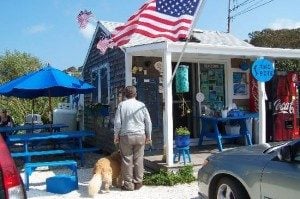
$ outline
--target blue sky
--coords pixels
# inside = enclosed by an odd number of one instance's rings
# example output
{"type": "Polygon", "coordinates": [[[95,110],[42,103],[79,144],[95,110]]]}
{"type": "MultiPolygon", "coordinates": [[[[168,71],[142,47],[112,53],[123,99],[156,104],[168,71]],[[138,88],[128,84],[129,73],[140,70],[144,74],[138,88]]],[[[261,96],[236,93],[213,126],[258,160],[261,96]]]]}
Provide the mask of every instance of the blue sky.
{"type": "MultiPolygon", "coordinates": [[[[1,10],[0,15],[0,56],[7,50],[16,50],[29,53],[41,59],[43,63],[49,63],[53,66],[60,69],[64,69],[71,66],[79,67],[83,64],[91,39],[95,23],[91,23],[89,27],[83,31],[79,29],[76,21],[76,17],[80,10],[86,9],[93,12],[95,20],[99,20],[125,22],[146,0],[42,0],[0,0],[0,6],[1,10]]],[[[248,39],[248,33],[266,28],[272,28],[276,29],[285,28],[295,28],[300,27],[300,14],[299,10],[300,4],[300,0],[275,0],[270,3],[245,14],[239,16],[233,20],[232,25],[231,33],[241,39],[248,39]]],[[[227,25],[227,19],[228,0],[207,0],[205,7],[199,19],[196,27],[205,30],[211,30],[226,31],[227,25]]],[[[246,0],[235,0],[238,4],[246,0]]]]}

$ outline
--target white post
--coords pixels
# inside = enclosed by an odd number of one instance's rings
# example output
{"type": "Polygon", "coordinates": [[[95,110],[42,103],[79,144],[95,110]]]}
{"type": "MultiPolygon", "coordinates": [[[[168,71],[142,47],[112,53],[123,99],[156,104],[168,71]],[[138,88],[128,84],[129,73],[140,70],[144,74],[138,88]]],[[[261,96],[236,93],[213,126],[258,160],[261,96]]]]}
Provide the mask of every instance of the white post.
{"type": "Polygon", "coordinates": [[[131,86],[132,84],[132,55],[127,53],[125,53],[125,86],[131,86]]]}
{"type": "Polygon", "coordinates": [[[259,100],[259,144],[266,143],[266,109],[265,102],[266,98],[265,87],[265,83],[263,82],[258,82],[258,86],[259,100]]]}
{"type": "Polygon", "coordinates": [[[163,77],[164,95],[164,99],[163,120],[164,123],[163,126],[164,141],[164,145],[166,148],[166,160],[167,166],[172,166],[173,164],[173,112],[172,108],[173,110],[172,85],[172,67],[171,52],[164,52],[163,63],[163,77]]]}

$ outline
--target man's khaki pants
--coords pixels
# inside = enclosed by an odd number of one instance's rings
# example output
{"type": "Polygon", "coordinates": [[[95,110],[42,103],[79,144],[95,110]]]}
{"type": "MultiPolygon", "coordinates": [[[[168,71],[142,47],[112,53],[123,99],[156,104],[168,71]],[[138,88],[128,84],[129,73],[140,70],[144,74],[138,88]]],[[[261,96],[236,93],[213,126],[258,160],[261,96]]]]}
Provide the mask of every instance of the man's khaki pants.
{"type": "Polygon", "coordinates": [[[120,136],[120,148],[122,159],[122,174],[125,188],[132,190],[134,189],[134,184],[137,183],[142,183],[143,179],[144,169],[143,161],[145,144],[145,134],[130,134],[128,135],[120,136]]]}

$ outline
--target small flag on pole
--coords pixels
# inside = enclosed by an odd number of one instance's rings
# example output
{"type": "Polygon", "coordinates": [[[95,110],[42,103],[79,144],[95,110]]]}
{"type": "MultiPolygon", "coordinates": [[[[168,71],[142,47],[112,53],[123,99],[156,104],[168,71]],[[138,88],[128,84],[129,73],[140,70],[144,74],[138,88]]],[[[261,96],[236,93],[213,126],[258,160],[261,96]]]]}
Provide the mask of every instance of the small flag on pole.
{"type": "Polygon", "coordinates": [[[83,29],[86,28],[87,24],[89,23],[91,16],[92,18],[92,13],[91,11],[83,10],[85,11],[80,11],[80,12],[77,17],[77,21],[79,25],[79,27],[83,29]]]}
{"type": "Polygon", "coordinates": [[[183,39],[187,37],[194,19],[199,4],[199,0],[150,0],[142,6],[134,15],[130,17],[124,25],[117,27],[113,33],[109,42],[114,44],[114,46],[121,46],[126,44],[130,41],[131,37],[135,34],[140,34],[152,38],[165,38],[172,41],[178,41],[179,39],[183,39]]]}

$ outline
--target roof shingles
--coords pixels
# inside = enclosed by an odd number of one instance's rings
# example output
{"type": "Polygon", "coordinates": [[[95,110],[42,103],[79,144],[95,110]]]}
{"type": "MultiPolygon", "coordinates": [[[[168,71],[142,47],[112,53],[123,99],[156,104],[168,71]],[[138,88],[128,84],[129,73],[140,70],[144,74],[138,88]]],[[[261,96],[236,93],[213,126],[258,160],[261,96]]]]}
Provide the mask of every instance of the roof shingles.
{"type": "MultiPolygon", "coordinates": [[[[225,33],[217,31],[208,31],[204,30],[194,29],[193,36],[198,39],[200,40],[200,46],[201,44],[212,45],[217,45],[241,47],[253,47],[252,45],[246,42],[235,37],[231,34],[229,33],[225,33]]],[[[166,39],[162,38],[152,38],[146,37],[142,35],[136,34],[135,33],[130,41],[130,42],[123,46],[123,48],[127,48],[129,47],[142,45],[167,41],[166,39]]],[[[123,23],[116,22],[100,21],[99,23],[103,25],[109,32],[113,32],[114,29],[118,26],[123,25],[123,23]]]]}

